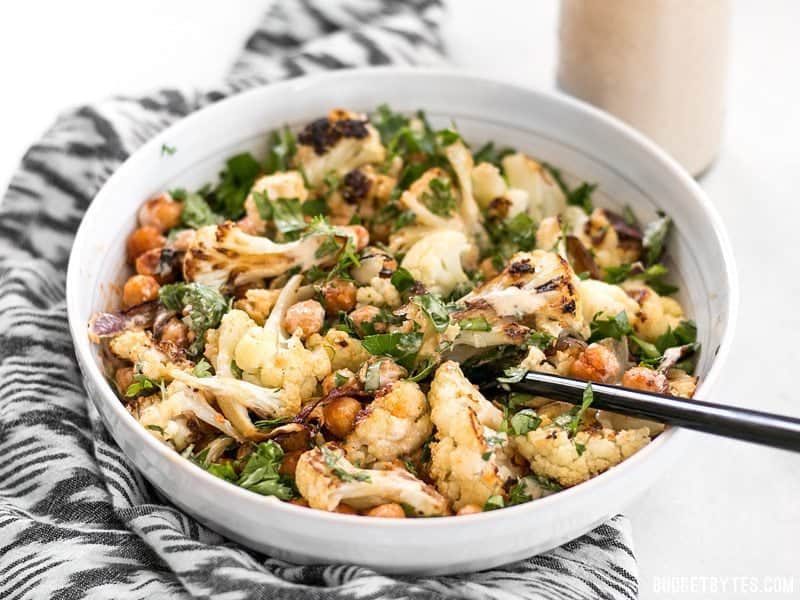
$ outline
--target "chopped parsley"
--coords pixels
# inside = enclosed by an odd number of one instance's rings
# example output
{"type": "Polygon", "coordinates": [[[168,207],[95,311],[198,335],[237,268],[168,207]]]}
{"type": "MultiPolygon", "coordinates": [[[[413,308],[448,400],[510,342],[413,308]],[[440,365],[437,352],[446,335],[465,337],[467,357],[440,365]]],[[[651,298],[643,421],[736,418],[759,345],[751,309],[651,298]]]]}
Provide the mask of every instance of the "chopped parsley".
{"type": "Polygon", "coordinates": [[[612,338],[618,340],[622,340],[623,336],[631,334],[633,330],[629,322],[625,311],[622,311],[613,317],[603,318],[599,314],[595,316],[590,324],[590,328],[591,334],[589,340],[590,343],[598,341],[607,338],[612,338]]]}
{"type": "Polygon", "coordinates": [[[201,358],[201,360],[197,362],[193,368],[192,373],[195,377],[202,378],[212,376],[212,368],[209,362],[205,358],[201,358]]]}
{"type": "Polygon", "coordinates": [[[164,143],[161,147],[161,155],[164,156],[169,156],[174,155],[177,150],[177,148],[164,143]]]}
{"type": "Polygon", "coordinates": [[[503,496],[499,495],[494,495],[489,497],[484,505],[483,510],[488,511],[504,508],[505,504],[503,496]]]}
{"type": "Polygon", "coordinates": [[[433,178],[429,184],[429,191],[424,192],[421,196],[421,200],[431,212],[439,216],[446,217],[451,216],[456,207],[456,201],[448,181],[442,178],[433,178]]]}
{"type": "Polygon", "coordinates": [[[642,243],[644,254],[644,263],[649,266],[658,262],[663,254],[665,246],[666,239],[670,231],[672,223],[672,219],[668,216],[662,213],[658,219],[649,223],[644,230],[642,243]]]}
{"type": "Polygon", "coordinates": [[[290,169],[292,160],[296,152],[296,140],[295,136],[287,126],[282,129],[271,133],[269,140],[269,150],[265,162],[265,173],[270,174],[279,171],[286,171],[290,169]]]}
{"type": "Polygon", "coordinates": [[[159,291],[159,299],[166,308],[183,314],[183,321],[195,335],[195,339],[188,348],[188,354],[193,357],[201,356],[205,345],[205,331],[218,327],[223,315],[229,310],[229,303],[220,292],[213,288],[202,284],[194,283],[175,283],[162,286],[159,291]]]}
{"type": "Polygon", "coordinates": [[[133,381],[127,388],[125,392],[125,397],[132,397],[145,394],[148,395],[154,393],[162,388],[164,384],[163,381],[159,381],[153,380],[138,372],[135,372],[133,376],[133,381]]]}
{"type": "Polygon", "coordinates": [[[187,193],[183,200],[183,207],[181,213],[181,223],[186,227],[195,229],[205,226],[218,224],[224,222],[224,217],[214,212],[200,193],[187,193]]]}
{"type": "Polygon", "coordinates": [[[491,326],[486,317],[480,316],[478,317],[471,317],[460,320],[458,323],[461,329],[465,331],[471,331],[486,332],[491,331],[491,326]]]}
{"type": "Polygon", "coordinates": [[[411,368],[422,344],[423,336],[422,332],[416,332],[404,333],[395,332],[366,336],[361,342],[362,346],[372,355],[380,356],[382,355],[392,357],[401,365],[407,368],[411,368]]]}
{"type": "Polygon", "coordinates": [[[512,430],[515,435],[524,435],[531,431],[535,431],[541,423],[541,419],[534,409],[526,408],[513,415],[509,420],[510,429],[512,430]]]}
{"type": "Polygon", "coordinates": [[[425,313],[436,331],[441,333],[445,331],[450,323],[450,317],[444,303],[435,295],[428,293],[413,297],[413,302],[419,306],[425,313]]]}

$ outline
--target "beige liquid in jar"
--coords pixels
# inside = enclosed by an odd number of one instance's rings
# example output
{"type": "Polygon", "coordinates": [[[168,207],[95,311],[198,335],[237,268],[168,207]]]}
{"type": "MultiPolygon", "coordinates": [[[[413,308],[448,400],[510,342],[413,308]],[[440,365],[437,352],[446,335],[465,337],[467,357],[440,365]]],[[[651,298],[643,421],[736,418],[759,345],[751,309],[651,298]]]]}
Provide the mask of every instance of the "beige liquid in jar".
{"type": "Polygon", "coordinates": [[[595,105],[624,120],[659,144],[691,173],[696,176],[712,163],[718,152],[722,132],[730,14],[730,0],[562,0],[559,32],[560,48],[557,84],[565,91],[595,105]]]}

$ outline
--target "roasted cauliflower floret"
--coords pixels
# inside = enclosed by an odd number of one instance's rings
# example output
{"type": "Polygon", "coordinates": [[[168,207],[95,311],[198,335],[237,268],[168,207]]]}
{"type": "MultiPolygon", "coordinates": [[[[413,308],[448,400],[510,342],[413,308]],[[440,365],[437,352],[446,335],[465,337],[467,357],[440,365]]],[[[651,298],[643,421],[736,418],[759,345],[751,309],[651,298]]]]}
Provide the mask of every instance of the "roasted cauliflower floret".
{"type": "Polygon", "coordinates": [[[381,142],[379,133],[367,120],[365,116],[336,109],[331,111],[327,117],[318,119],[307,125],[297,136],[298,146],[294,164],[303,170],[311,186],[317,186],[322,183],[326,175],[332,172],[341,176],[363,165],[383,162],[387,154],[381,142]]]}
{"type": "Polygon", "coordinates": [[[237,300],[233,303],[234,308],[246,312],[256,324],[263,325],[270,313],[280,293],[281,289],[248,289],[245,293],[244,297],[237,300]]]}
{"type": "Polygon", "coordinates": [[[308,191],[305,186],[302,176],[299,171],[288,171],[275,173],[258,178],[253,185],[245,202],[246,215],[255,232],[262,234],[266,232],[268,223],[262,218],[254,194],[265,194],[268,200],[273,201],[280,199],[296,199],[303,203],[308,197],[308,191]]]}
{"type": "Polygon", "coordinates": [[[557,216],[566,208],[566,198],[560,187],[543,166],[531,158],[521,153],[514,153],[503,158],[502,165],[509,187],[521,189],[528,193],[528,214],[538,223],[545,217],[557,216]]]}
{"type": "Polygon", "coordinates": [[[494,164],[483,162],[473,167],[471,175],[473,192],[476,202],[484,209],[488,208],[491,201],[504,195],[507,190],[507,185],[499,170],[494,164]]]}
{"type": "Polygon", "coordinates": [[[463,232],[445,229],[432,232],[413,244],[401,262],[401,266],[409,271],[414,278],[422,283],[428,291],[444,296],[449,296],[459,285],[463,285],[469,281],[462,267],[462,256],[470,250],[472,246],[463,232]]]}
{"type": "Polygon", "coordinates": [[[637,307],[635,318],[631,323],[636,334],[647,341],[654,341],[669,329],[677,327],[685,317],[682,308],[678,302],[670,297],[658,295],[652,288],[639,281],[630,280],[622,283],[622,288],[627,295],[632,298],[637,307]]]}
{"type": "Polygon", "coordinates": [[[595,317],[608,318],[613,318],[621,312],[625,312],[629,322],[633,325],[637,320],[638,304],[619,286],[592,279],[579,281],[579,290],[584,318],[586,322],[591,322],[595,317]]]}
{"type": "Polygon", "coordinates": [[[348,435],[344,445],[347,457],[353,463],[360,466],[368,466],[377,461],[389,462],[400,457],[408,455],[419,449],[432,433],[432,427],[427,399],[417,383],[406,381],[398,381],[389,387],[388,392],[377,396],[374,401],[362,410],[357,417],[354,430],[348,435]]]}
{"type": "Polygon", "coordinates": [[[551,479],[566,487],[570,487],[587,480],[605,471],[626,459],[650,442],[650,430],[646,428],[618,431],[607,429],[591,429],[577,432],[574,438],[570,438],[568,431],[552,422],[547,416],[539,414],[543,421],[538,428],[521,436],[512,436],[512,443],[517,452],[529,462],[531,470],[537,475],[551,479]]]}
{"type": "Polygon", "coordinates": [[[190,419],[195,418],[241,442],[245,440],[226,418],[211,406],[203,395],[178,382],[172,382],[165,390],[164,397],[156,395],[134,400],[129,407],[130,411],[140,423],[159,439],[170,442],[179,452],[194,440],[195,434],[190,424],[190,419]]]}
{"type": "Polygon", "coordinates": [[[602,268],[617,267],[624,263],[632,263],[639,259],[641,248],[641,243],[626,243],[622,241],[608,218],[605,210],[601,208],[596,208],[582,226],[574,227],[574,232],[585,248],[590,249],[597,264],[602,268]]]}
{"type": "Polygon", "coordinates": [[[176,364],[156,346],[149,333],[140,331],[127,331],[113,339],[110,345],[111,351],[119,357],[133,362],[143,375],[154,381],[178,381],[193,389],[213,395],[225,415],[243,436],[251,438],[258,438],[258,433],[248,415],[249,410],[262,417],[267,418],[294,415],[297,411],[292,399],[282,391],[257,385],[228,376],[220,375],[199,377],[188,371],[190,365],[176,364]]]}
{"type": "Polygon", "coordinates": [[[459,300],[469,309],[490,309],[499,317],[512,318],[517,322],[557,337],[563,331],[583,334],[586,330],[581,298],[577,291],[580,281],[565,258],[554,253],[539,250],[528,253],[518,253],[512,257],[508,266],[498,275],[459,300]]]}
{"type": "Polygon", "coordinates": [[[448,498],[456,510],[468,504],[484,505],[489,497],[497,495],[506,497],[505,484],[518,475],[510,460],[510,451],[506,434],[498,432],[503,419],[502,412],[485,399],[465,377],[456,363],[449,361],[439,367],[431,384],[429,399],[431,407],[431,418],[436,429],[436,441],[431,446],[430,474],[440,492],[448,498]]]}
{"type": "Polygon", "coordinates": [[[345,458],[342,449],[329,443],[301,454],[295,473],[295,482],[300,493],[308,502],[310,507],[333,512],[341,502],[358,510],[364,510],[383,504],[394,502],[401,504],[417,516],[443,516],[449,513],[447,502],[436,490],[402,469],[385,470],[363,469],[355,467],[345,458]]]}
{"type": "Polygon", "coordinates": [[[356,299],[359,306],[372,305],[372,306],[381,307],[387,306],[393,308],[399,306],[402,302],[400,294],[388,278],[384,278],[377,276],[371,279],[368,285],[357,289],[356,294],[356,299]]]}
{"type": "Polygon", "coordinates": [[[354,372],[358,371],[360,367],[371,355],[363,347],[358,339],[352,337],[345,332],[335,329],[329,329],[324,336],[317,334],[310,336],[306,343],[308,348],[315,351],[322,350],[329,358],[333,371],[341,369],[348,369],[354,372]]]}
{"type": "Polygon", "coordinates": [[[302,402],[309,399],[315,393],[318,382],[331,372],[331,363],[326,352],[322,349],[312,350],[305,348],[299,335],[287,335],[283,328],[283,323],[287,309],[295,302],[299,285],[303,277],[297,275],[292,277],[282,291],[273,309],[263,327],[253,326],[246,331],[236,346],[234,357],[237,365],[243,371],[245,380],[258,382],[263,385],[281,389],[286,403],[296,414],[302,402]]]}
{"type": "Polygon", "coordinates": [[[196,281],[212,287],[219,288],[227,284],[240,285],[284,274],[297,266],[304,271],[314,266],[331,264],[338,258],[338,251],[319,253],[320,247],[333,239],[341,249],[349,239],[355,239],[354,232],[346,227],[336,227],[329,231],[312,232],[299,240],[285,243],[276,243],[265,237],[247,234],[236,224],[227,222],[220,225],[214,225],[200,228],[183,261],[183,271],[186,281],[196,281]]]}
{"type": "Polygon", "coordinates": [[[460,140],[448,145],[444,152],[457,177],[460,194],[460,199],[458,205],[459,212],[466,231],[480,246],[484,246],[489,238],[482,224],[482,214],[473,194],[472,174],[474,165],[473,157],[464,144],[460,140]]]}

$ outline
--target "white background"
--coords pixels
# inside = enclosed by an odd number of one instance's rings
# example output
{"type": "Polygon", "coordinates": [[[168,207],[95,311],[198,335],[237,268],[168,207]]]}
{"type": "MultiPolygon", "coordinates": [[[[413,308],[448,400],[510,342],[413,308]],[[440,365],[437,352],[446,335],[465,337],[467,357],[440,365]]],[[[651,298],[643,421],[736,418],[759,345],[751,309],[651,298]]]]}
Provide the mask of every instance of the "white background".
{"type": "MultiPolygon", "coordinates": [[[[736,251],[742,287],[741,310],[736,345],[715,400],[763,408],[800,416],[800,309],[800,110],[800,78],[798,74],[800,3],[791,0],[763,2],[741,0],[736,4],[726,140],[718,163],[702,183],[723,215],[736,251]]],[[[141,91],[163,85],[205,85],[221,77],[266,4],[264,0],[244,3],[219,0],[139,0],[135,2],[27,0],[0,3],[0,184],[4,186],[25,149],[51,123],[60,108],[117,93],[141,91]]],[[[697,435],[693,449],[683,462],[664,474],[661,482],[626,511],[633,522],[640,567],[642,597],[668,597],[655,587],[663,576],[795,576],[795,593],[800,595],[800,456],[750,445],[697,435]]],[[[457,0],[446,25],[446,37],[454,62],[460,67],[538,87],[552,87],[555,52],[557,5],[555,1],[457,0]]],[[[695,597],[731,597],[729,593],[695,597]]]]}

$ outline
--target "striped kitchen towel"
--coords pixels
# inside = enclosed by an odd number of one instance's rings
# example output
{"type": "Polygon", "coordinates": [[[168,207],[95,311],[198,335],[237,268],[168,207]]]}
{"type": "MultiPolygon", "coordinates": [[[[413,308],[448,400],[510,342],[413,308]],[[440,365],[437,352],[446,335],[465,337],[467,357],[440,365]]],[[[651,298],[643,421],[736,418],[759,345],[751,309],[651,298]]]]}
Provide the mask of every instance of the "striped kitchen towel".
{"type": "Polygon", "coordinates": [[[442,64],[446,58],[439,27],[446,12],[441,0],[286,0],[275,5],[246,44],[227,81],[211,92],[168,89],[137,97],[120,97],[66,111],[26,154],[0,206],[0,597],[5,599],[304,598],[505,598],[636,598],[638,584],[629,523],[622,515],[554,551],[499,568],[460,576],[421,578],[384,576],[369,569],[345,565],[297,566],[241,548],[193,520],[157,495],[111,440],[85,397],[68,332],[65,303],[65,272],[73,236],[84,212],[105,180],[126,158],[155,133],[200,107],[248,87],[319,70],[379,64],[442,64]]]}

